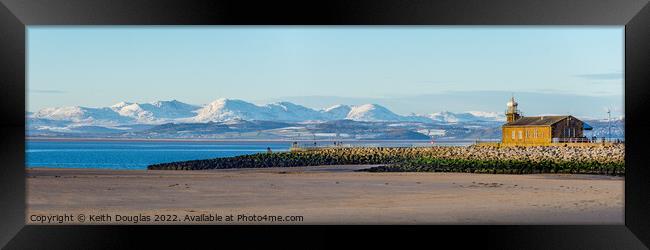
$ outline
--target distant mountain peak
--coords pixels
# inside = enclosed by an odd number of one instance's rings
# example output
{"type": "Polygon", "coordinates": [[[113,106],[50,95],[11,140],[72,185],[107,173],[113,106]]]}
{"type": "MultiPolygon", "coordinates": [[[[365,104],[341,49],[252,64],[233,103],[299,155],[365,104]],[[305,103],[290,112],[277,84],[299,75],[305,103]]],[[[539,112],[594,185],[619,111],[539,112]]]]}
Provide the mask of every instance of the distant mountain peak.
{"type": "Polygon", "coordinates": [[[109,107],[114,108],[121,108],[125,106],[127,106],[133,104],[133,103],[128,102],[124,101],[120,101],[122,102],[119,102],[109,107]]]}
{"type": "Polygon", "coordinates": [[[160,107],[167,105],[171,105],[173,106],[177,105],[181,105],[186,104],[174,99],[172,100],[167,101],[161,100],[156,101],[149,103],[152,104],[153,106],[160,107]]]}
{"type": "Polygon", "coordinates": [[[377,104],[364,104],[362,105],[352,106],[351,109],[346,118],[349,119],[361,121],[399,121],[403,120],[402,117],[392,112],[384,107],[377,104]]]}

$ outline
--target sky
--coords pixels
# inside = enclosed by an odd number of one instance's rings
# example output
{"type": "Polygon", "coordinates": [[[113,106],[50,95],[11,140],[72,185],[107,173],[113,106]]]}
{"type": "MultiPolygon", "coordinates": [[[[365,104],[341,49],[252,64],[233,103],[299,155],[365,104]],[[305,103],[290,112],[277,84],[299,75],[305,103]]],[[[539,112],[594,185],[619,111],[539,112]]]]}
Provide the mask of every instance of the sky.
{"type": "Polygon", "coordinates": [[[292,101],[305,106],[319,109],[341,103],[354,105],[369,102],[383,105],[399,114],[424,114],[442,111],[462,112],[472,110],[502,112],[508,99],[514,94],[522,110],[529,114],[557,114],[570,112],[578,116],[601,117],[608,107],[617,115],[623,115],[624,26],[314,26],[202,26],[198,27],[162,26],[29,26],[27,37],[28,58],[27,109],[33,112],[45,107],[76,106],[98,107],[109,106],[121,101],[144,102],[173,99],[192,104],[205,104],[220,98],[243,99],[260,105],[276,101],[292,101]]]}

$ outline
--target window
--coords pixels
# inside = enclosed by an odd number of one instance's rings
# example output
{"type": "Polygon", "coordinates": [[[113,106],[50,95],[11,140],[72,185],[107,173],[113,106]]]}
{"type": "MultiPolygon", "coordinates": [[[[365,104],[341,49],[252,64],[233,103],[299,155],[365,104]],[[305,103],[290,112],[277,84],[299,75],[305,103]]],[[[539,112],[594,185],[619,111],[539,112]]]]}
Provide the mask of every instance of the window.
{"type": "Polygon", "coordinates": [[[520,130],[519,132],[518,130],[519,139],[521,140],[523,136],[522,137],[523,132],[520,130]]]}
{"type": "Polygon", "coordinates": [[[514,141],[515,137],[515,131],[512,131],[512,138],[514,141]]]}

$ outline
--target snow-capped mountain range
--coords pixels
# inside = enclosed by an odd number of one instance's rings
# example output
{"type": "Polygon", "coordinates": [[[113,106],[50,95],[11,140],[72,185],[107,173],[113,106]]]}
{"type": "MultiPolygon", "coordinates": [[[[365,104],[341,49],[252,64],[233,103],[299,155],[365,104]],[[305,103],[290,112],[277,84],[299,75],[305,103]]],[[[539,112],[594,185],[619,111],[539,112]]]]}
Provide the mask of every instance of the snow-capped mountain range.
{"type": "Polygon", "coordinates": [[[424,115],[399,115],[382,106],[375,104],[351,105],[336,105],[326,109],[318,110],[313,109],[289,102],[280,102],[268,104],[262,106],[241,100],[221,98],[203,106],[187,104],[176,100],[147,103],[120,102],[109,107],[90,107],[74,106],[50,108],[45,108],[33,113],[28,113],[27,118],[32,122],[47,122],[68,123],[78,125],[111,126],[138,124],[189,123],[222,122],[232,120],[255,120],[289,122],[320,122],[347,119],[357,121],[386,122],[456,123],[465,122],[489,122],[504,121],[505,117],[501,114],[493,112],[467,112],[463,113],[441,112],[424,115]]]}
{"type": "Polygon", "coordinates": [[[174,100],[170,101],[158,101],[150,103],[137,103],[121,102],[109,107],[90,107],[72,106],[45,108],[27,116],[32,119],[49,120],[74,123],[75,124],[112,126],[128,124],[157,124],[171,121],[196,115],[195,111],[202,107],[187,104],[174,100]]]}

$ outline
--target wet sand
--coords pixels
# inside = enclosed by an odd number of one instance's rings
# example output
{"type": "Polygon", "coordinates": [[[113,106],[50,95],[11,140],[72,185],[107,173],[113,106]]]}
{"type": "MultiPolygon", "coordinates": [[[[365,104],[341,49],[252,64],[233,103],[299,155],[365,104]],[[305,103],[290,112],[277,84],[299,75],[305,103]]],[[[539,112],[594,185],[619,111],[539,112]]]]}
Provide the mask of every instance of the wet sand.
{"type": "Polygon", "coordinates": [[[32,168],[27,170],[27,224],[38,224],[48,216],[52,219],[44,224],[59,224],[52,215],[71,215],[63,224],[327,224],[623,224],[624,181],[622,177],[586,175],[509,175],[446,173],[369,173],[352,171],[369,166],[324,166],[316,167],[211,170],[201,171],[64,169],[32,168]],[[256,217],[258,221],[251,221],[253,214],[257,216],[269,215],[279,217],[256,217]],[[233,221],[227,221],[227,215],[233,215],[233,221]],[[280,217],[289,221],[277,221],[280,217]],[[246,220],[238,215],[247,215],[246,220]],[[172,219],[176,221],[156,221],[172,219]]]}

